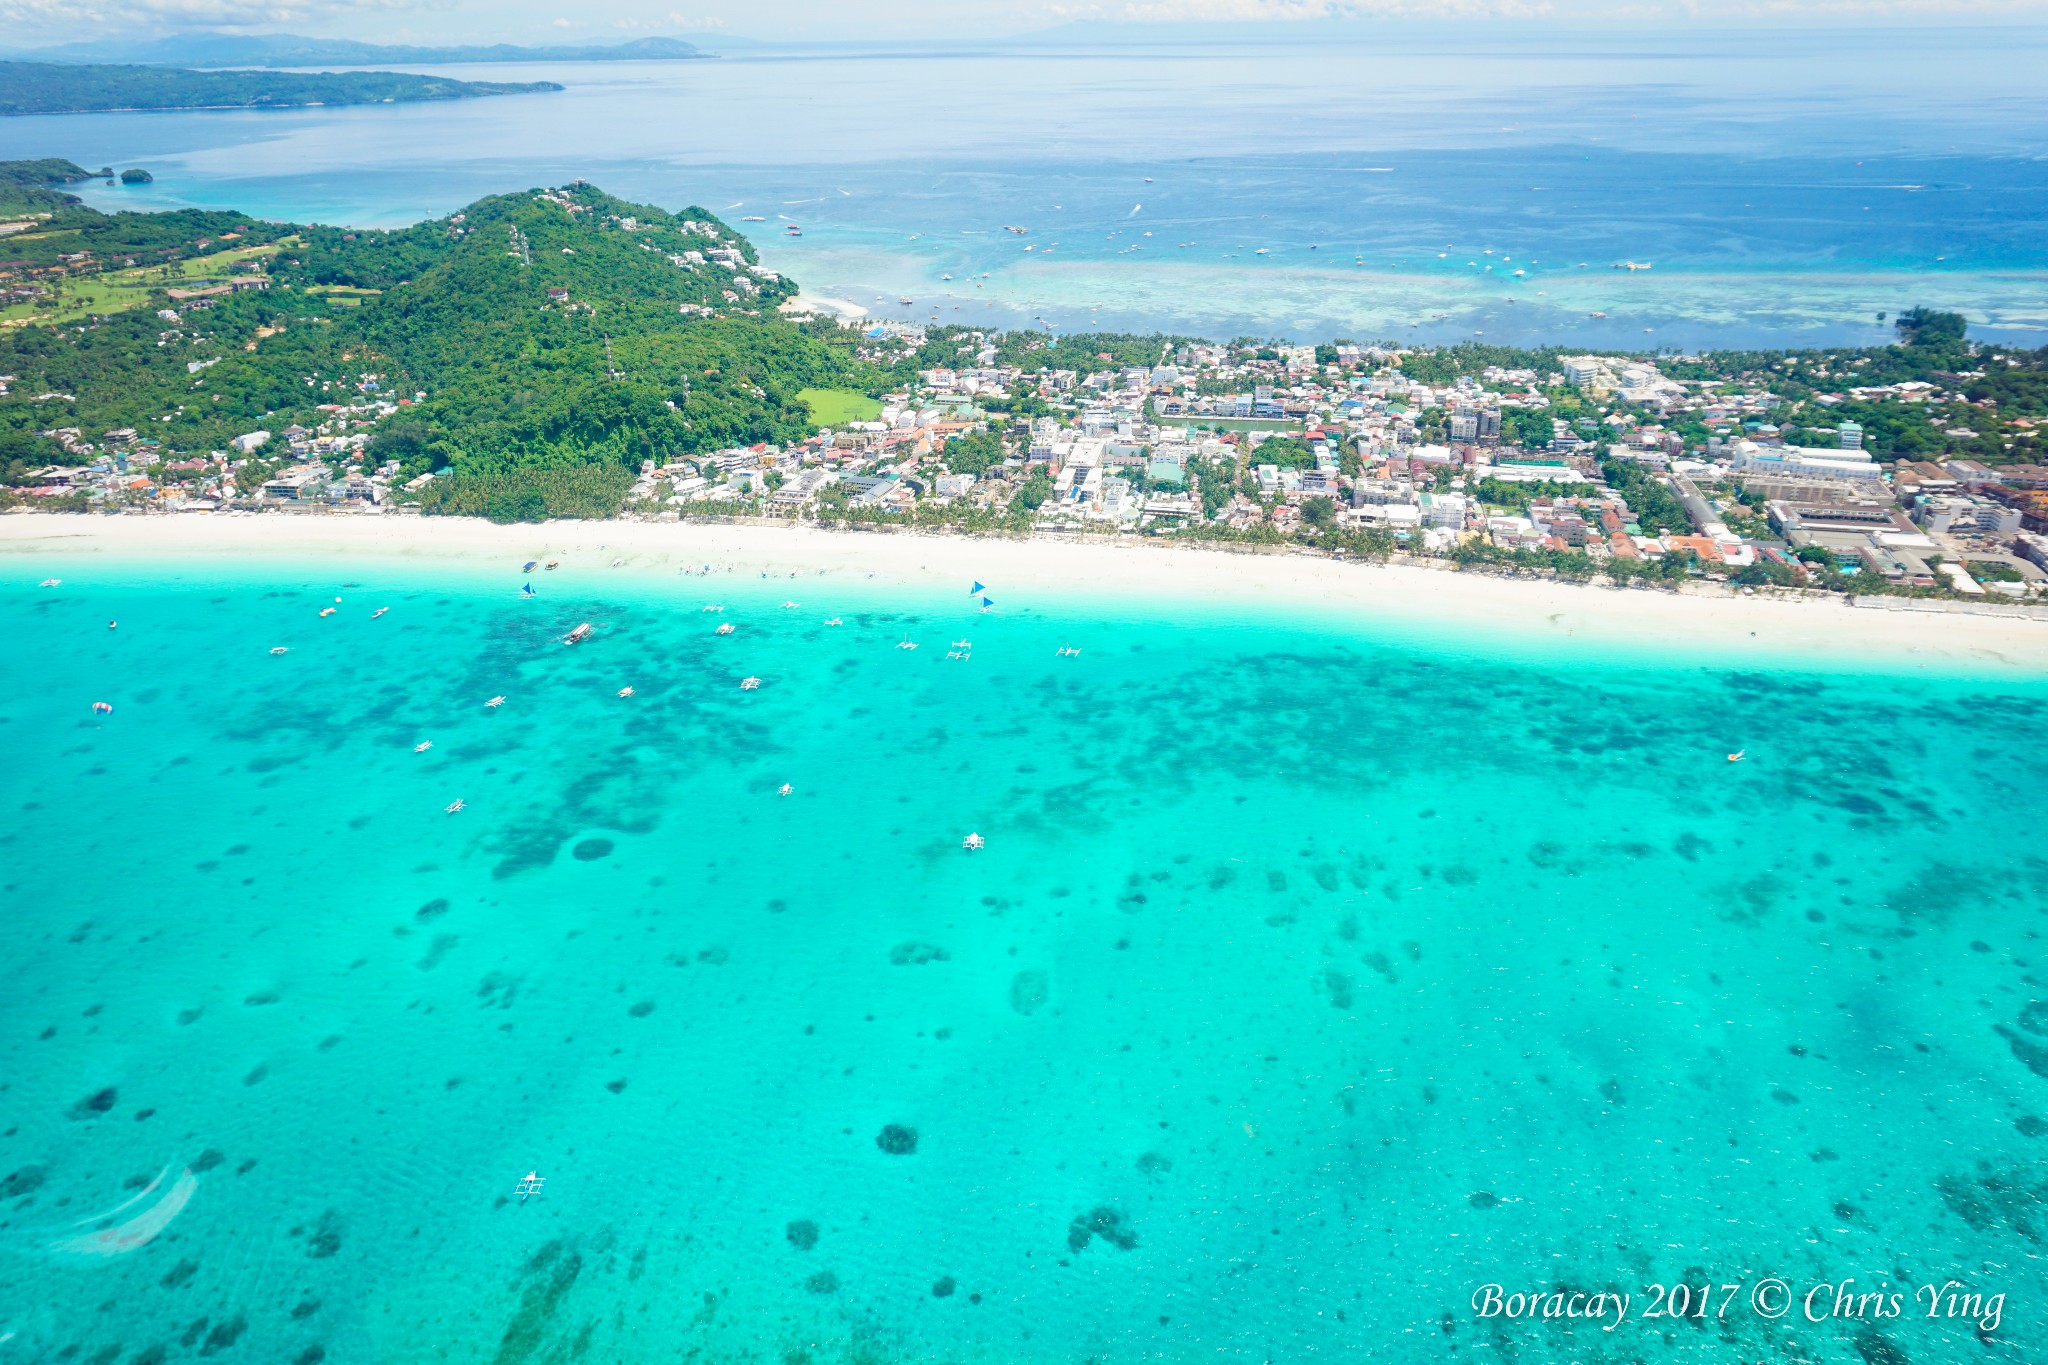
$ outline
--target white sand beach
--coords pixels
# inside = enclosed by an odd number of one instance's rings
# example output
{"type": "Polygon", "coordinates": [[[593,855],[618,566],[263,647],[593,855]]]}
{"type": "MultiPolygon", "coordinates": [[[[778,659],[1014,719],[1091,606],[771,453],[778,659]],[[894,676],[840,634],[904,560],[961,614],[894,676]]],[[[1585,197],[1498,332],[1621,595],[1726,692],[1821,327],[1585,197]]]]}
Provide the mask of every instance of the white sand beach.
{"type": "Polygon", "coordinates": [[[1839,599],[1744,595],[1707,583],[1681,592],[1597,587],[1416,566],[1345,563],[1309,555],[1236,553],[1151,542],[1081,543],[699,523],[577,522],[500,526],[479,520],[404,516],[292,515],[119,517],[21,514],[0,516],[0,580],[78,577],[93,558],[110,563],[168,560],[247,566],[266,560],[300,567],[323,560],[415,565],[422,571],[492,568],[529,559],[559,558],[567,570],[676,578],[709,564],[718,576],[854,576],[874,583],[956,595],[973,579],[1000,585],[1007,607],[1097,595],[1128,604],[1152,600],[1181,609],[1209,603],[1241,612],[1338,614],[1482,651],[1539,648],[1548,655],[1621,649],[1725,666],[1872,666],[2048,674],[2048,622],[2019,617],[1851,608],[1839,599]]]}

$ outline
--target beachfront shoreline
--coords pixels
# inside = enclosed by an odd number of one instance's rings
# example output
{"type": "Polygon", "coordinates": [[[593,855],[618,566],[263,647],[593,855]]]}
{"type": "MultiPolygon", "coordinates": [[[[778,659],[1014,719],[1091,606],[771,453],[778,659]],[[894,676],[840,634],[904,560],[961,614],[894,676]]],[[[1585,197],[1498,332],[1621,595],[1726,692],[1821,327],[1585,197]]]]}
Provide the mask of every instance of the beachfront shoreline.
{"type": "Polygon", "coordinates": [[[1751,667],[1794,663],[1807,666],[1945,668],[2048,674],[2048,624],[2023,617],[1851,609],[1843,600],[1743,595],[1705,584],[1683,592],[1617,588],[1449,571],[1409,564],[1364,564],[1302,554],[1253,554],[1143,539],[1111,544],[687,522],[581,521],[504,525],[469,518],[252,516],[102,517],[31,513],[0,516],[0,581],[75,576],[80,557],[116,562],[180,559],[236,565],[377,559],[388,564],[488,571],[536,558],[563,560],[567,583],[597,570],[670,580],[709,564],[720,577],[858,575],[872,586],[958,596],[972,580],[999,585],[1006,606],[1078,598],[1257,613],[1336,615],[1479,649],[1627,650],[1674,660],[1751,667]]]}

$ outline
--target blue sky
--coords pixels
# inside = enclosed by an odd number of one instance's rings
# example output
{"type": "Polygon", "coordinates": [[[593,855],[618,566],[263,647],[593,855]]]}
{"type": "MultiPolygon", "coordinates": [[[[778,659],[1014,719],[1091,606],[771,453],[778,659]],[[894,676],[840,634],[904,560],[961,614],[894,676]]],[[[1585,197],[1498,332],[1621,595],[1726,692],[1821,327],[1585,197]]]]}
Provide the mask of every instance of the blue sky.
{"type": "Polygon", "coordinates": [[[1675,25],[1711,24],[2032,23],[2048,18],[2048,0],[850,0],[459,0],[0,0],[11,45],[222,28],[347,36],[389,41],[584,41],[649,35],[721,34],[779,40],[884,38],[977,39],[1025,33],[1086,19],[1138,24],[1229,23],[1282,34],[1297,26],[1340,18],[1489,23],[1675,25]]]}

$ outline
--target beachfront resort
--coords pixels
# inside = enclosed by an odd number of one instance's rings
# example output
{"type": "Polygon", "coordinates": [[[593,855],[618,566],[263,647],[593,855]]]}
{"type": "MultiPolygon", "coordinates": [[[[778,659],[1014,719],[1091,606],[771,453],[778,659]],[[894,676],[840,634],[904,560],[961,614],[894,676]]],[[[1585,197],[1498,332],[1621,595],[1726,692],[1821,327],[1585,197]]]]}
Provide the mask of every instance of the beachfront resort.
{"type": "MultiPolygon", "coordinates": [[[[860,359],[907,381],[877,401],[854,394],[801,442],[747,444],[642,464],[620,515],[654,522],[709,518],[1067,537],[1134,537],[1281,547],[1368,558],[1407,557],[1625,581],[1726,580],[1736,585],[2027,602],[2048,591],[2048,468],[2033,461],[2034,420],[1986,388],[1986,374],[2022,363],[1994,350],[1933,378],[1893,379],[1894,361],[1815,352],[1742,373],[1725,357],[1523,354],[1521,364],[1476,364],[1459,352],[1379,346],[1161,343],[1155,364],[1064,364],[1075,345],[965,329],[857,322],[860,359]]],[[[15,506],[129,513],[416,515],[438,472],[379,451],[379,425],[428,395],[390,392],[386,376],[364,371],[345,383],[323,378],[307,421],[245,432],[222,451],[174,453],[135,429],[47,431],[73,462],[33,471],[15,506]]]]}

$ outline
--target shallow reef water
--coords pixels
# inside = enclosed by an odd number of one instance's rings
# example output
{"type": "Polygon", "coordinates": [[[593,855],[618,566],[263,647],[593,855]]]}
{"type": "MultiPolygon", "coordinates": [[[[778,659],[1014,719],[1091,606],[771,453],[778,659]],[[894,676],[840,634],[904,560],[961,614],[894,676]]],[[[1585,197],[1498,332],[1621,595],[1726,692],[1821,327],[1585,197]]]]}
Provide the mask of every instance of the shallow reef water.
{"type": "Polygon", "coordinates": [[[2042,1360],[2048,1229],[2047,681],[1992,675],[1737,669],[1623,656],[1498,657],[1346,623],[1058,602],[976,614],[970,601],[848,584],[765,582],[631,579],[572,564],[518,602],[516,573],[441,579],[398,567],[163,570],[67,564],[1,582],[0,901],[0,1360],[297,1362],[1342,1360],[1836,1361],[2042,1360]],[[1480,1316],[1479,1287],[1592,1293],[1767,1277],[1901,1290],[1898,1318],[1711,1317],[1620,1326],[1480,1316]],[[2002,1323],[1912,1313],[1914,1291],[1952,1281],[2007,1299],[2002,1323]],[[970,661],[933,646],[972,634],[970,661]]]}

